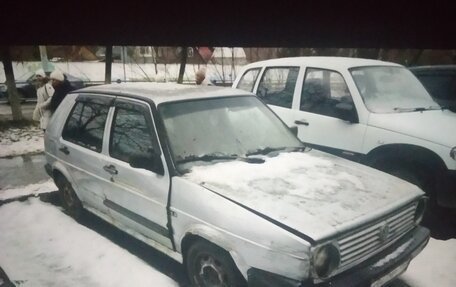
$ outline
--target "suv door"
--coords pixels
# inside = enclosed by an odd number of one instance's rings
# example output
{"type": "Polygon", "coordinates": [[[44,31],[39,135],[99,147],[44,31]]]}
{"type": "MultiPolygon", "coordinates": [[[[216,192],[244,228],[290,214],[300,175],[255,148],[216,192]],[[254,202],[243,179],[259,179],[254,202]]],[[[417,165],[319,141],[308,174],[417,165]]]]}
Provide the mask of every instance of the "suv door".
{"type": "Polygon", "coordinates": [[[357,154],[362,152],[363,139],[366,131],[366,125],[358,123],[358,115],[351,94],[342,74],[336,71],[324,69],[307,67],[300,96],[298,111],[295,115],[294,122],[298,127],[298,136],[302,141],[313,145],[320,149],[324,150],[349,159],[356,159],[357,154]]]}
{"type": "Polygon", "coordinates": [[[168,195],[170,186],[170,178],[162,151],[160,147],[149,105],[143,102],[134,100],[117,98],[110,113],[111,123],[109,127],[109,141],[107,145],[107,155],[103,163],[100,167],[103,171],[103,176],[110,185],[106,195],[105,205],[109,207],[112,218],[117,222],[145,236],[153,239],[168,247],[172,247],[167,226],[168,221],[167,210],[168,195]]]}
{"type": "Polygon", "coordinates": [[[107,214],[108,210],[103,203],[105,197],[104,192],[104,186],[100,179],[102,175],[100,171],[100,166],[102,166],[102,153],[104,133],[109,109],[110,105],[114,98],[112,97],[101,97],[93,95],[80,95],[76,100],[69,114],[62,131],[57,152],[60,162],[64,164],[66,168],[69,172],[75,184],[74,188],[80,200],[86,205],[107,214]]]}

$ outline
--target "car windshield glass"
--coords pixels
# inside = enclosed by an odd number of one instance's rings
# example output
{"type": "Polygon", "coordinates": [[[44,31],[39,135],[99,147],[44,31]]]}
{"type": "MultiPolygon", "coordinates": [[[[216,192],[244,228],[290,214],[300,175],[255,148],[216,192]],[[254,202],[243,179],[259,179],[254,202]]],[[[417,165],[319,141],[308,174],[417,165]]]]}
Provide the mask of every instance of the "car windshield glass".
{"type": "Polygon", "coordinates": [[[256,154],[268,154],[262,151],[274,151],[300,148],[304,146],[281,121],[260,101],[255,97],[228,97],[167,103],[159,105],[159,111],[163,120],[174,159],[177,164],[195,161],[233,160],[256,154]]]}
{"type": "Polygon", "coordinates": [[[360,67],[350,69],[351,74],[367,108],[372,112],[377,113],[391,113],[402,112],[421,111],[431,109],[439,109],[441,108],[432,98],[420,82],[410,71],[403,67],[381,66],[375,66],[371,67],[360,67]]]}

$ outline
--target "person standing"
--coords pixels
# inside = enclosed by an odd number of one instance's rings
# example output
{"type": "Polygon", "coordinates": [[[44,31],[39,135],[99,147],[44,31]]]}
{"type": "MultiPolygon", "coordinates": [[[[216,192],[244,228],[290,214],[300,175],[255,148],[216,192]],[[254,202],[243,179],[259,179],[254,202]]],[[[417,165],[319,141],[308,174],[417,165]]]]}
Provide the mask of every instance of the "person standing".
{"type": "Polygon", "coordinates": [[[62,72],[58,70],[54,70],[51,74],[50,76],[51,82],[52,87],[56,90],[52,98],[50,106],[52,113],[54,113],[60,104],[68,93],[73,90],[73,88],[70,83],[66,77],[62,72]]]}
{"type": "Polygon", "coordinates": [[[37,86],[37,103],[33,113],[33,120],[40,122],[40,128],[45,131],[50,118],[52,114],[50,107],[52,97],[55,91],[51,84],[48,83],[48,79],[45,73],[41,68],[35,72],[35,78],[37,86]]]}
{"type": "Polygon", "coordinates": [[[206,74],[206,69],[203,67],[196,72],[195,77],[196,83],[197,85],[206,86],[211,86],[213,85],[208,79],[207,81],[206,74]]]}

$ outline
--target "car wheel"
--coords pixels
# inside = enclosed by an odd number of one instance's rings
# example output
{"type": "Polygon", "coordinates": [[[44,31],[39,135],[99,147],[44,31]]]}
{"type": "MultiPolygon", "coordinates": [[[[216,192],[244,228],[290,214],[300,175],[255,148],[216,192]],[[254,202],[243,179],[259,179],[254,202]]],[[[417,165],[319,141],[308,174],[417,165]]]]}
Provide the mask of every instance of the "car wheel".
{"type": "Polygon", "coordinates": [[[187,273],[192,286],[246,286],[246,283],[243,277],[237,268],[229,253],[213,244],[204,240],[198,240],[189,249],[187,253],[186,262],[187,273]]]}
{"type": "Polygon", "coordinates": [[[64,178],[59,178],[57,181],[57,185],[59,190],[59,194],[61,201],[62,205],[67,213],[72,217],[77,220],[81,218],[82,212],[82,205],[74,190],[69,182],[64,178]]]}

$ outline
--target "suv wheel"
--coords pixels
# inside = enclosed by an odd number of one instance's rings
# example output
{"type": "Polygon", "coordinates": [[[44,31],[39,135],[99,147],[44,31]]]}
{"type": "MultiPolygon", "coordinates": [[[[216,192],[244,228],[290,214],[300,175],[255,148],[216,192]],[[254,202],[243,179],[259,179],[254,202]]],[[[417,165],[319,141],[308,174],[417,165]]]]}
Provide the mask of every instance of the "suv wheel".
{"type": "Polygon", "coordinates": [[[64,178],[60,178],[57,182],[57,184],[62,205],[70,216],[77,220],[80,219],[82,212],[82,205],[74,190],[69,182],[64,178]]]}
{"type": "Polygon", "coordinates": [[[246,286],[246,282],[240,273],[230,255],[224,250],[209,242],[203,240],[199,240],[192,245],[187,252],[186,265],[187,273],[192,286],[246,286]]]}

